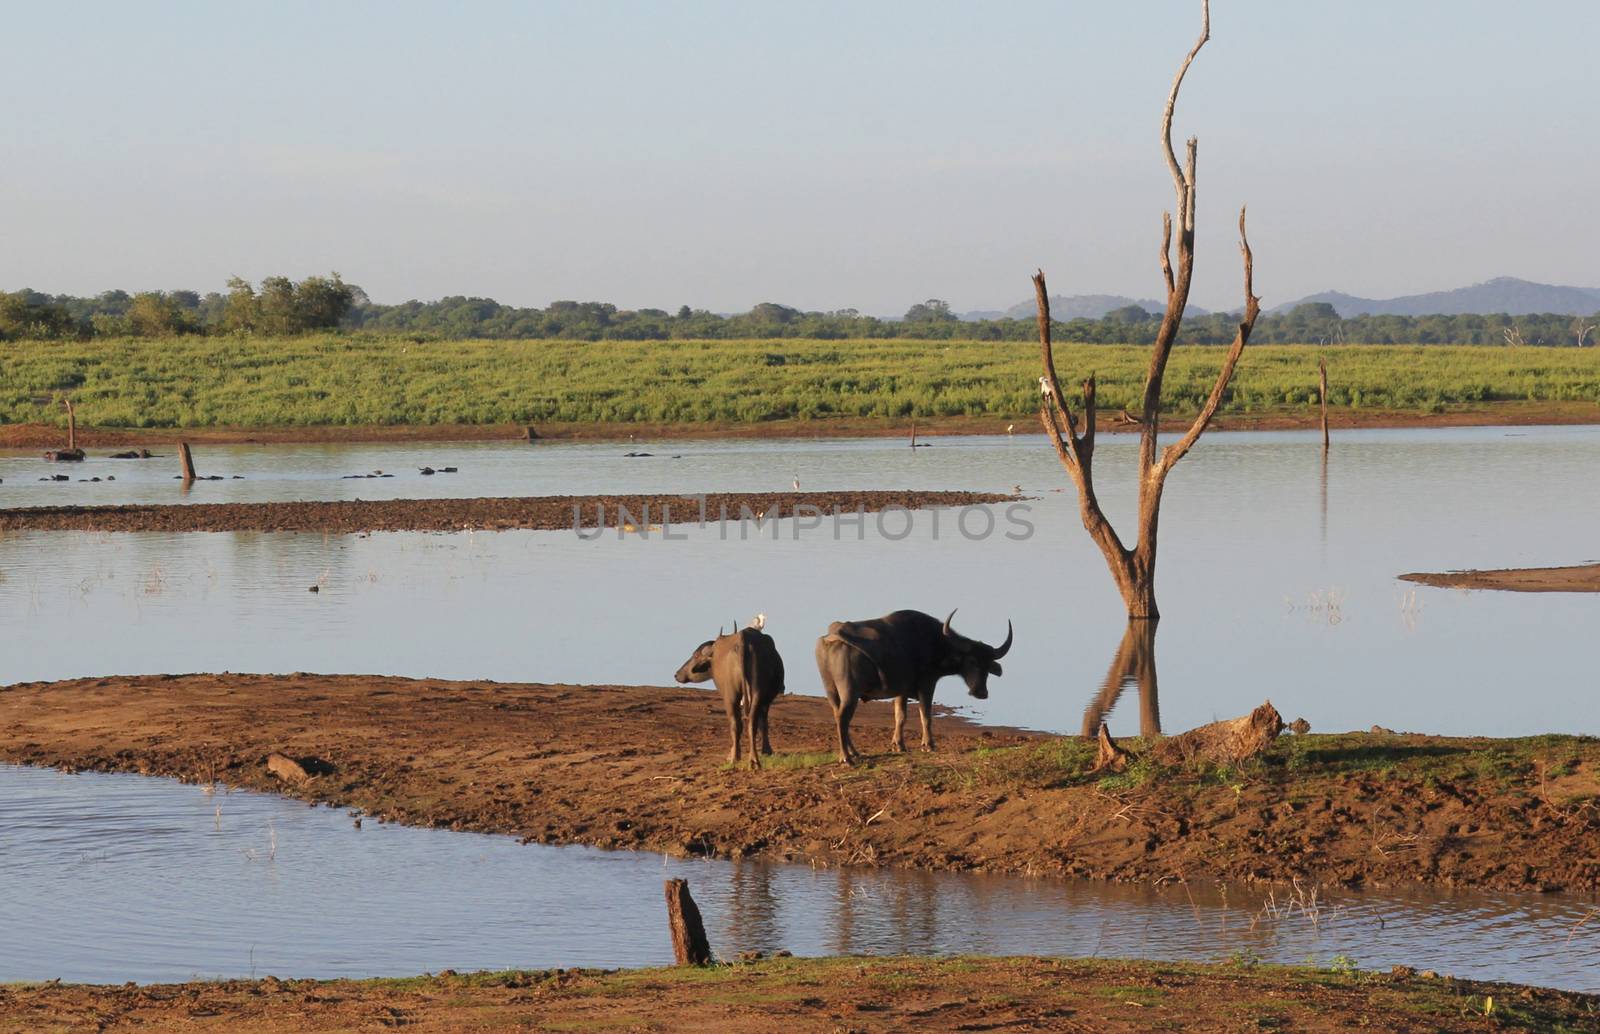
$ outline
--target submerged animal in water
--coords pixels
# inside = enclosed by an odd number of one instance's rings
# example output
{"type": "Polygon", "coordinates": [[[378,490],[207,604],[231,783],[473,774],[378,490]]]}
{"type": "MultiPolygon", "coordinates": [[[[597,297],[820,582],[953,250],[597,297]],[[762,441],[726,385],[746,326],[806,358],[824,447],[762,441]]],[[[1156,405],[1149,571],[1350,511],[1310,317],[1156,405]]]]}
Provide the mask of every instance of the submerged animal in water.
{"type": "Polygon", "coordinates": [[[768,712],[774,699],[785,692],[783,663],[772,638],[756,627],[746,627],[702,643],[676,672],[675,679],[679,684],[713,682],[721,694],[728,719],[731,743],[729,761],[736,764],[741,760],[742,739],[748,738],[750,767],[760,767],[759,755],[772,753],[768,727],[768,712]],[[758,755],[757,736],[761,742],[758,755]]]}
{"type": "Polygon", "coordinates": [[[934,750],[931,707],[935,686],[944,676],[961,675],[974,699],[988,698],[987,677],[1003,673],[998,660],[1006,655],[1014,642],[1011,624],[1004,642],[996,648],[956,633],[951,624],[955,611],[944,621],[918,611],[902,610],[872,620],[834,622],[816,644],[816,659],[823,686],[835,714],[839,762],[850,764],[860,755],[851,740],[849,728],[856,706],[863,700],[894,699],[895,720],[891,746],[896,752],[905,751],[903,733],[907,699],[917,699],[922,727],[922,748],[934,750]]]}

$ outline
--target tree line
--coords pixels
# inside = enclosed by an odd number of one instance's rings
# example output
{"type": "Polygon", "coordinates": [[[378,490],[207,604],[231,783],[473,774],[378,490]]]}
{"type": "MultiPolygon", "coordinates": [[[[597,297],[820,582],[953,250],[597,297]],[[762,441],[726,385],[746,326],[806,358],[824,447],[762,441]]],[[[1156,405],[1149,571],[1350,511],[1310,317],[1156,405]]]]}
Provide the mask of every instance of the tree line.
{"type": "MultiPolygon", "coordinates": [[[[630,310],[599,302],[556,301],[543,308],[508,306],[488,298],[458,296],[388,305],[375,303],[359,288],[334,273],[295,281],[278,275],[253,284],[235,276],[225,292],[163,291],[108,291],[93,297],[51,295],[27,289],[0,293],[0,339],[81,339],[101,337],[165,337],[189,334],[291,335],[323,331],[363,331],[437,339],[667,340],[672,339],[921,339],[1018,341],[1035,339],[1038,330],[1033,319],[962,320],[939,298],[917,303],[899,320],[862,315],[857,310],[807,311],[768,301],[740,314],[719,314],[685,305],[674,311],[650,308],[630,310]]],[[[1370,315],[1343,318],[1327,303],[1304,303],[1285,313],[1261,316],[1251,339],[1264,344],[1441,344],[1593,346],[1600,315],[1580,318],[1554,314],[1509,316],[1505,314],[1412,316],[1370,315]]],[[[1061,342],[1150,345],[1155,339],[1161,315],[1130,305],[1097,319],[1074,319],[1053,323],[1054,338],[1061,342]]],[[[1237,314],[1214,313],[1185,318],[1179,343],[1224,345],[1234,338],[1237,314]]]]}

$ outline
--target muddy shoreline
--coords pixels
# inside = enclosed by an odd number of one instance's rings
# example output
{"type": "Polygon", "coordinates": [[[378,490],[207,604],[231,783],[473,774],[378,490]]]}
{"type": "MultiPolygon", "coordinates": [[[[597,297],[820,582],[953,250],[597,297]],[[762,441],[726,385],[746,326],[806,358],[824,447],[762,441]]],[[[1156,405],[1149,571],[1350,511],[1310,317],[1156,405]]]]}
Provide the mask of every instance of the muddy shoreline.
{"type": "Polygon", "coordinates": [[[659,535],[678,524],[676,535],[702,519],[736,521],[758,517],[766,529],[772,520],[802,512],[805,520],[830,519],[831,515],[966,506],[1016,501],[1021,497],[962,491],[865,491],[757,493],[710,493],[703,495],[610,495],[224,503],[57,506],[0,509],[0,532],[43,531],[132,532],[300,532],[347,534],[380,531],[453,532],[457,531],[598,529],[623,527],[641,535],[659,535]]]}
{"type": "MultiPolygon", "coordinates": [[[[77,433],[78,445],[90,448],[154,446],[171,447],[180,439],[196,444],[274,444],[513,441],[524,439],[528,426],[523,424],[154,428],[96,427],[80,423],[77,433]]],[[[633,441],[685,439],[795,439],[910,436],[911,420],[843,417],[825,420],[783,420],[752,423],[553,423],[533,425],[540,440],[633,441]]],[[[1600,425],[1600,406],[1586,401],[1561,402],[1495,402],[1428,413],[1409,410],[1331,408],[1331,430],[1487,426],[1600,425]]],[[[1036,413],[1013,417],[998,416],[917,418],[919,439],[951,435],[1004,435],[1011,424],[1021,433],[1041,433],[1036,413]]],[[[1319,427],[1317,410],[1310,407],[1241,414],[1219,414],[1210,424],[1213,430],[1244,431],[1310,430],[1319,427]]],[[[0,425],[0,448],[59,448],[65,440],[65,428],[40,424],[0,425]]],[[[1182,430],[1188,427],[1193,415],[1175,414],[1163,419],[1163,430],[1182,430]]],[[[1121,428],[1108,422],[1101,433],[1117,433],[1121,428]]]]}
{"type": "Polygon", "coordinates": [[[1266,966],[1212,965],[1030,957],[838,958],[776,958],[701,969],[515,971],[378,980],[239,980],[144,986],[0,984],[0,1031],[172,1029],[271,1032],[404,1028],[417,1031],[510,1029],[577,1030],[692,1030],[726,1034],[734,1032],[1032,1030],[1119,1032],[1277,1030],[1326,1033],[1360,1027],[1406,1034],[1426,1032],[1586,1030],[1600,1013],[1600,996],[1400,971],[1386,974],[1266,966]]]}
{"type": "Polygon", "coordinates": [[[855,718],[869,763],[849,769],[833,763],[831,714],[821,698],[784,696],[771,711],[776,757],[759,773],[726,769],[725,723],[713,693],[687,688],[510,684],[364,676],[197,674],[86,679],[0,688],[0,761],[77,770],[136,772],[254,789],[347,807],[410,825],[511,834],[529,841],[829,865],[868,865],[1121,880],[1318,881],[1346,886],[1418,883],[1502,890],[1600,891],[1600,739],[1466,740],[1384,733],[1282,738],[1264,760],[1238,771],[1173,770],[1146,782],[1090,776],[1093,750],[1083,741],[980,726],[946,715],[938,718],[939,753],[885,754],[891,708],[868,704],[855,718]],[[271,752],[325,761],[333,772],[299,784],[280,781],[264,765],[271,752]]]}
{"type": "Polygon", "coordinates": [[[1455,571],[1451,572],[1415,572],[1399,575],[1400,580],[1441,588],[1527,592],[1570,592],[1591,593],[1600,592],[1600,563],[1562,567],[1455,571]]]}

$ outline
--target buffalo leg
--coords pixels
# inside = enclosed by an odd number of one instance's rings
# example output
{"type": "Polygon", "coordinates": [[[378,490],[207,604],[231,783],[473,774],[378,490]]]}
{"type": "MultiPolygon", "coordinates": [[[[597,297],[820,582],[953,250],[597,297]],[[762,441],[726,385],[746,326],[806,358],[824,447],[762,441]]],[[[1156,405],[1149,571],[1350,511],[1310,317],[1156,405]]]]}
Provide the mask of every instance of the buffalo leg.
{"type": "Polygon", "coordinates": [[[932,729],[932,693],[923,695],[919,699],[919,713],[922,730],[922,748],[930,752],[935,750],[932,729]]]}
{"type": "Polygon", "coordinates": [[[761,753],[770,756],[774,752],[770,743],[769,726],[769,712],[773,700],[769,699],[758,704],[759,727],[761,744],[761,753]]]}
{"type": "Polygon", "coordinates": [[[737,764],[740,759],[742,734],[742,719],[740,703],[737,697],[727,703],[727,712],[731,744],[730,752],[728,760],[730,764],[737,764]]]}
{"type": "Polygon", "coordinates": [[[853,695],[842,698],[836,713],[836,727],[839,749],[839,760],[845,764],[852,764],[858,754],[850,737],[849,728],[857,703],[853,695]]]}
{"type": "Polygon", "coordinates": [[[752,769],[760,769],[760,755],[757,748],[757,731],[759,706],[754,699],[746,700],[747,709],[746,720],[746,728],[748,740],[749,764],[752,769]]]}
{"type": "Polygon", "coordinates": [[[905,749],[903,732],[906,714],[906,698],[897,695],[893,700],[894,712],[894,724],[891,742],[891,749],[895,752],[904,753],[905,749]]]}

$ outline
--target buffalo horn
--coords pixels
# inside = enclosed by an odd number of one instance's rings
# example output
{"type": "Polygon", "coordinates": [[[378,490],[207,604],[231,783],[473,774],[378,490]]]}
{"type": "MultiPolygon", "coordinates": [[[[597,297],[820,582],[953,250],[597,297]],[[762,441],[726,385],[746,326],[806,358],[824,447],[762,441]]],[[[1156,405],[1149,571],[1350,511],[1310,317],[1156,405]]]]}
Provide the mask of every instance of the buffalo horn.
{"type": "Polygon", "coordinates": [[[943,630],[943,635],[948,636],[953,635],[952,622],[956,610],[954,608],[944,623],[943,630]]]}
{"type": "Polygon", "coordinates": [[[995,650],[994,658],[999,659],[1004,657],[1012,646],[1013,638],[1013,631],[1011,623],[1008,618],[1008,633],[1006,638],[1002,644],[995,650]]]}

